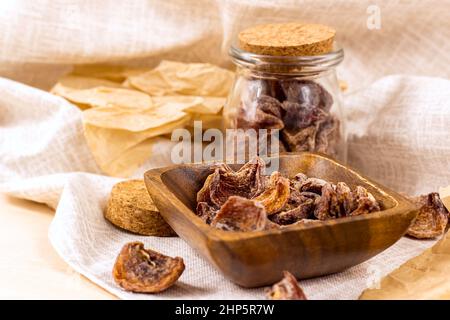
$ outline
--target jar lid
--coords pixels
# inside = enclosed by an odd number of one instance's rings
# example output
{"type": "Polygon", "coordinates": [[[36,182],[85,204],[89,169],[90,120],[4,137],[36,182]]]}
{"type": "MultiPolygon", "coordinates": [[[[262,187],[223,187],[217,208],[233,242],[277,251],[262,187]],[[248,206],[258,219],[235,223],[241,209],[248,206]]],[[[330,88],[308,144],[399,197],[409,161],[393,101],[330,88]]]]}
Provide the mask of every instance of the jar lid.
{"type": "Polygon", "coordinates": [[[271,24],[261,25],[249,28],[239,33],[239,45],[241,49],[249,52],[263,55],[276,56],[310,56],[326,54],[333,50],[333,44],[336,32],[333,28],[319,24],[309,24],[296,22],[296,23],[271,24]]]}

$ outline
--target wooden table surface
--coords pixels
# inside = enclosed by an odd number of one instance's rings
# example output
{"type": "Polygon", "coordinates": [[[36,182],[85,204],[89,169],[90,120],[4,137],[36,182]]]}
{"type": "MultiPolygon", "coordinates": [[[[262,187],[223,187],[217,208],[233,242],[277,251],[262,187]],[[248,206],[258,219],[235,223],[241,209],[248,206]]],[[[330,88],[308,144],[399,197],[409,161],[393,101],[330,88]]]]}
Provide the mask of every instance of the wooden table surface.
{"type": "Polygon", "coordinates": [[[60,258],[52,247],[47,236],[49,225],[53,217],[54,211],[46,206],[29,201],[17,199],[0,194],[0,295],[0,299],[114,299],[114,296],[107,292],[73,270],[60,258]]]}

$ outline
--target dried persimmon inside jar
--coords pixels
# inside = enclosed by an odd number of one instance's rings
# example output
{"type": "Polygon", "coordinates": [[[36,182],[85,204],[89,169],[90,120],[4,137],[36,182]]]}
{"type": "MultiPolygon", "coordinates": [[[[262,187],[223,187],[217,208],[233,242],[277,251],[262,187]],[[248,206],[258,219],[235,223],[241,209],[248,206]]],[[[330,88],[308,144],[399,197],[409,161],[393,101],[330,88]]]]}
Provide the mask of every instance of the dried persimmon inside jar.
{"type": "Polygon", "coordinates": [[[231,46],[229,53],[233,62],[237,65],[237,75],[224,109],[224,120],[225,128],[253,129],[266,129],[277,132],[279,143],[279,152],[294,152],[307,151],[323,153],[346,162],[345,118],[340,102],[340,93],[335,68],[343,59],[343,49],[338,47],[334,40],[335,31],[327,26],[312,24],[288,23],[257,26],[243,31],[239,35],[239,44],[231,46]]]}

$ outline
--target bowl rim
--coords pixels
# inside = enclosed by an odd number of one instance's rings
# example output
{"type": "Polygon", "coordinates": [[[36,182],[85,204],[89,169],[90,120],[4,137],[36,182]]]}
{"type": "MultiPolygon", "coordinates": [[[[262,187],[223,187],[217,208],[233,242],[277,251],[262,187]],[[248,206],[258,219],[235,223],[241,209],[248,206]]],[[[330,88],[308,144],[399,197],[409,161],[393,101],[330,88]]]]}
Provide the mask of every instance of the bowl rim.
{"type": "Polygon", "coordinates": [[[390,189],[362,175],[353,169],[324,154],[312,152],[291,152],[263,158],[264,159],[270,159],[276,157],[298,157],[301,155],[310,155],[331,161],[334,165],[340,167],[354,175],[362,182],[375,188],[382,196],[390,199],[394,202],[394,206],[388,209],[377,212],[351,217],[320,221],[308,224],[299,224],[277,229],[273,229],[258,231],[235,231],[233,232],[217,229],[207,224],[179,199],[166,185],[162,180],[162,176],[167,172],[181,168],[195,168],[210,167],[215,164],[222,162],[220,161],[209,161],[184,164],[177,164],[159,168],[151,169],[145,172],[144,177],[146,187],[151,197],[151,194],[147,182],[153,187],[152,189],[164,196],[171,205],[175,207],[176,211],[180,214],[184,215],[196,228],[205,234],[205,236],[211,240],[224,241],[239,241],[293,232],[298,232],[302,230],[329,227],[339,224],[343,224],[374,219],[383,218],[409,212],[413,210],[417,210],[417,206],[405,197],[390,189]]]}

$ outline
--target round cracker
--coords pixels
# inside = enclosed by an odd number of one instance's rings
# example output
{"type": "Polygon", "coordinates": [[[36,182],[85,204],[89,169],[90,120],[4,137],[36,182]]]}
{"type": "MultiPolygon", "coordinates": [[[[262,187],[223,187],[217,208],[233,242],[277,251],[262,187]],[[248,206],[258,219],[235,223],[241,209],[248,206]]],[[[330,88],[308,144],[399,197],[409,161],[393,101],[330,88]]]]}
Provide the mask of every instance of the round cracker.
{"type": "Polygon", "coordinates": [[[128,231],[142,235],[151,236],[177,236],[173,230],[164,220],[158,211],[147,191],[143,180],[128,180],[120,182],[113,186],[107,206],[104,215],[107,220],[119,227],[128,231]]]}

